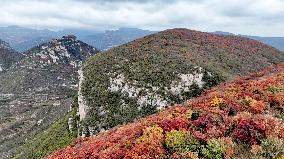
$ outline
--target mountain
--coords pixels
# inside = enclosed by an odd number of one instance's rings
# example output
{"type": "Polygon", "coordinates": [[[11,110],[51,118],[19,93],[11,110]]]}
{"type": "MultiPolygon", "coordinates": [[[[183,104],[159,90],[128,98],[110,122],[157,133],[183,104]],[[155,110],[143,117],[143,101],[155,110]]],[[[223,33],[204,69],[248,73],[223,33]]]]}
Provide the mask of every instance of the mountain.
{"type": "MultiPolygon", "coordinates": [[[[0,39],[1,39],[11,44],[12,47],[19,52],[24,52],[35,46],[48,42],[52,39],[62,37],[62,36],[71,34],[76,36],[91,45],[96,47],[101,50],[105,50],[115,46],[117,46],[148,35],[156,33],[156,31],[152,31],[135,28],[120,28],[116,30],[107,30],[103,32],[98,30],[78,29],[65,29],[57,31],[53,31],[46,29],[37,29],[27,28],[16,26],[9,26],[7,27],[0,27],[0,39]]],[[[284,51],[284,37],[263,37],[257,36],[239,35],[237,36],[242,36],[250,38],[264,43],[272,46],[280,50],[284,51]]],[[[236,35],[228,32],[217,31],[213,34],[230,35],[236,35]]]]}
{"type": "Polygon", "coordinates": [[[24,47],[22,45],[28,41],[35,39],[39,37],[45,37],[54,38],[58,37],[57,33],[53,31],[46,29],[42,29],[42,30],[27,28],[16,26],[9,26],[7,27],[0,27],[0,39],[1,39],[11,44],[11,46],[17,50],[18,51],[25,51],[24,48],[31,48],[35,46],[36,45],[28,45],[24,47]]]}
{"type": "Polygon", "coordinates": [[[98,30],[92,29],[84,29],[78,28],[80,29],[66,29],[60,30],[59,29],[58,34],[62,36],[65,35],[74,35],[80,39],[84,41],[85,41],[84,38],[91,35],[98,34],[102,33],[103,32],[98,30]]]}
{"type": "Polygon", "coordinates": [[[144,30],[136,28],[120,28],[117,30],[107,30],[103,33],[98,33],[93,35],[85,36],[87,37],[82,37],[82,41],[83,40],[90,44],[95,46],[99,49],[101,50],[105,50],[110,48],[116,46],[129,42],[136,39],[144,37],[144,36],[156,33],[155,31],[144,30]]]}
{"type": "Polygon", "coordinates": [[[55,38],[59,38],[65,35],[75,35],[81,39],[87,36],[94,34],[99,33],[98,31],[94,30],[74,29],[65,29],[57,31],[54,31],[46,29],[35,29],[16,26],[9,26],[7,27],[0,27],[0,39],[2,39],[7,42],[10,43],[13,48],[20,52],[24,52],[36,46],[40,45],[49,41],[55,38]]]}
{"type": "Polygon", "coordinates": [[[239,36],[245,37],[259,41],[266,44],[274,47],[282,51],[284,51],[284,37],[263,37],[257,36],[241,35],[236,35],[232,33],[219,31],[217,31],[212,33],[222,35],[239,36]]]}
{"type": "Polygon", "coordinates": [[[216,85],[225,80],[229,80],[241,75],[260,70],[266,67],[275,65],[284,61],[284,54],[278,50],[262,43],[243,37],[217,35],[185,29],[170,29],[131,42],[111,49],[105,52],[97,54],[89,59],[83,66],[80,76],[79,97],[79,112],[82,122],[80,132],[82,136],[90,135],[106,130],[119,124],[123,124],[133,120],[159,111],[174,103],[181,103],[185,100],[199,95],[204,90],[216,85]]]}
{"type": "Polygon", "coordinates": [[[0,73],[6,70],[10,67],[12,63],[16,62],[21,56],[22,55],[18,53],[14,50],[13,49],[7,42],[0,40],[0,73]]]}
{"type": "Polygon", "coordinates": [[[284,51],[284,37],[266,37],[250,36],[244,36],[246,37],[257,40],[264,43],[272,46],[282,51],[284,51]]]}
{"type": "Polygon", "coordinates": [[[40,45],[48,42],[55,38],[56,37],[46,37],[42,36],[44,37],[35,37],[31,39],[29,38],[25,41],[19,43],[15,45],[14,46],[15,49],[20,52],[24,52],[36,46],[39,46],[40,45]]]}
{"type": "Polygon", "coordinates": [[[23,57],[4,72],[0,74],[0,122],[0,156],[6,158],[7,158],[28,139],[46,128],[52,123],[67,113],[70,109],[72,98],[78,92],[78,71],[83,62],[89,57],[98,53],[97,49],[77,39],[72,34],[37,46],[24,53],[23,57]]]}
{"type": "Polygon", "coordinates": [[[276,159],[282,159],[284,156],[284,107],[283,99],[284,93],[284,62],[277,67],[271,68],[261,72],[226,83],[207,91],[201,96],[195,99],[190,100],[181,105],[176,105],[157,114],[149,116],[127,125],[118,126],[110,130],[88,138],[80,138],[68,146],[45,158],[47,159],[62,158],[169,158],[189,158],[193,159],[202,158],[208,159],[213,158],[219,159],[226,158],[254,158],[263,159],[267,158],[276,159]]]}
{"type": "Polygon", "coordinates": [[[65,29],[57,31],[54,31],[46,29],[37,29],[27,28],[16,26],[10,26],[6,27],[0,27],[0,38],[10,43],[13,48],[20,52],[24,52],[36,46],[40,45],[49,41],[52,39],[61,37],[65,35],[73,35],[93,46],[96,46],[98,49],[103,50],[108,49],[114,46],[117,46],[144,36],[151,34],[156,32],[151,31],[134,28],[121,28],[117,30],[107,30],[104,32],[93,29],[65,29]]]}
{"type": "Polygon", "coordinates": [[[0,40],[0,48],[3,49],[12,50],[12,49],[9,43],[8,43],[4,41],[0,40]]]}

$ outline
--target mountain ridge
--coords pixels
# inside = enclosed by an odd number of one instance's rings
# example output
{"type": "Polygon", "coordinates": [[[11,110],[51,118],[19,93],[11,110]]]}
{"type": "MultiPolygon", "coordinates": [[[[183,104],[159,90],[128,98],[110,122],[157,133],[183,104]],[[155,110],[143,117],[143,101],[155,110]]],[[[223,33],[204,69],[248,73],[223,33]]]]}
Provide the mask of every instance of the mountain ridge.
{"type": "Polygon", "coordinates": [[[83,79],[79,96],[79,113],[84,123],[82,134],[95,134],[110,128],[118,124],[123,124],[140,117],[154,113],[174,103],[180,103],[187,99],[197,96],[204,90],[216,85],[225,79],[226,80],[252,72],[258,71],[266,67],[273,66],[284,61],[284,54],[275,48],[248,38],[233,36],[225,36],[179,28],[164,31],[144,37],[96,55],[89,59],[83,67],[83,79]]]}
{"type": "MultiPolygon", "coordinates": [[[[57,31],[54,31],[46,29],[35,29],[27,28],[16,26],[11,26],[7,27],[0,27],[0,39],[4,40],[10,43],[12,47],[16,50],[20,52],[24,52],[33,47],[49,41],[50,40],[55,38],[59,38],[64,35],[74,34],[80,39],[86,42],[91,45],[95,46],[101,50],[105,50],[118,45],[123,44],[150,34],[156,33],[158,31],[153,31],[136,28],[119,28],[115,30],[109,30],[101,31],[93,30],[71,29],[65,29],[57,31]]],[[[231,35],[248,37],[270,45],[284,51],[283,44],[283,37],[264,37],[258,36],[240,35],[236,35],[228,32],[216,31],[215,34],[231,35]]]]}

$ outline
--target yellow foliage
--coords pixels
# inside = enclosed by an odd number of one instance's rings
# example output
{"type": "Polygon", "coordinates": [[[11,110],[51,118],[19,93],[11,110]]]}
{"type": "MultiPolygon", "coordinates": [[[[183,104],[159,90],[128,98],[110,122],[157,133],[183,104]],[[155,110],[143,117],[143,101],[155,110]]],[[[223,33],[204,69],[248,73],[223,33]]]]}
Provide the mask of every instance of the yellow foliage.
{"type": "Polygon", "coordinates": [[[238,94],[238,89],[233,87],[231,87],[225,91],[225,93],[227,96],[231,96],[232,97],[236,96],[237,92],[238,94]]]}
{"type": "Polygon", "coordinates": [[[284,159],[284,155],[281,156],[276,159],[284,159]]]}
{"type": "Polygon", "coordinates": [[[218,107],[224,104],[225,102],[223,99],[223,98],[214,97],[211,102],[210,105],[213,107],[218,107]]]}
{"type": "Polygon", "coordinates": [[[147,140],[153,140],[157,138],[161,138],[163,136],[162,132],[163,134],[163,129],[160,127],[156,125],[155,126],[147,127],[148,128],[144,129],[143,134],[140,138],[137,139],[137,143],[139,143],[143,142],[147,140]]]}
{"type": "Polygon", "coordinates": [[[256,100],[248,96],[247,96],[241,101],[242,105],[246,108],[249,108],[252,102],[255,102],[256,100]]]}
{"type": "Polygon", "coordinates": [[[193,112],[191,109],[188,109],[186,112],[186,117],[189,121],[191,119],[193,112]]]}

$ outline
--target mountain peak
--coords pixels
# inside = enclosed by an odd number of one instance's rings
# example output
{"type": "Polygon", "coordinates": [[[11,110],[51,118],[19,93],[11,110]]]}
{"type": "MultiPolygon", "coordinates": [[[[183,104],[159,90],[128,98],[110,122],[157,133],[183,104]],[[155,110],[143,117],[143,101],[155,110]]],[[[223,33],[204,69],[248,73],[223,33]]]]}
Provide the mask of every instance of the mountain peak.
{"type": "Polygon", "coordinates": [[[66,35],[62,37],[62,39],[71,40],[76,40],[78,38],[74,35],[66,35]]]}
{"type": "Polygon", "coordinates": [[[64,36],[60,39],[55,39],[31,49],[27,54],[33,54],[31,55],[42,63],[49,64],[69,64],[73,66],[73,67],[77,67],[81,65],[82,61],[84,61],[86,58],[91,56],[97,53],[98,51],[97,49],[79,40],[77,40],[76,36],[72,35],[68,35],[64,36]]]}

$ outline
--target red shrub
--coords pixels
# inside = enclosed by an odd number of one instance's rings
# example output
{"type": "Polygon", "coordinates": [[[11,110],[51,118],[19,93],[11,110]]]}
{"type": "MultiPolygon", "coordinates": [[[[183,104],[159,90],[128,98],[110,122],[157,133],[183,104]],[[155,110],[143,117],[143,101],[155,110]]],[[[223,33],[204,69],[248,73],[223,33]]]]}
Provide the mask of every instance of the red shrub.
{"type": "Polygon", "coordinates": [[[261,113],[265,110],[266,106],[266,104],[262,101],[252,101],[250,104],[251,111],[254,113],[261,113]]]}
{"type": "MultiPolygon", "coordinates": [[[[190,100],[183,106],[179,105],[142,119],[134,123],[114,128],[97,136],[84,139],[78,139],[76,143],[63,149],[46,158],[106,158],[138,158],[164,158],[169,157],[178,159],[185,157],[197,157],[196,153],[180,152],[176,152],[165,147],[164,141],[166,132],[173,130],[181,130],[185,132],[190,132],[193,138],[198,140],[205,148],[208,140],[213,139],[228,138],[228,145],[235,145],[231,139],[238,143],[244,143],[248,146],[252,146],[254,150],[258,150],[256,145],[263,139],[274,137],[284,140],[284,126],[283,119],[276,118],[284,114],[279,114],[278,109],[283,108],[283,92],[267,89],[272,85],[276,88],[282,88],[284,84],[284,64],[275,69],[268,69],[260,73],[256,74],[222,85],[204,93],[201,97],[190,100]],[[214,97],[220,98],[212,103],[214,97]]],[[[232,156],[235,150],[233,146],[223,152],[222,156],[232,156]]],[[[214,41],[219,39],[210,39],[214,41]]],[[[238,144],[234,147],[238,148],[238,144]]]]}

